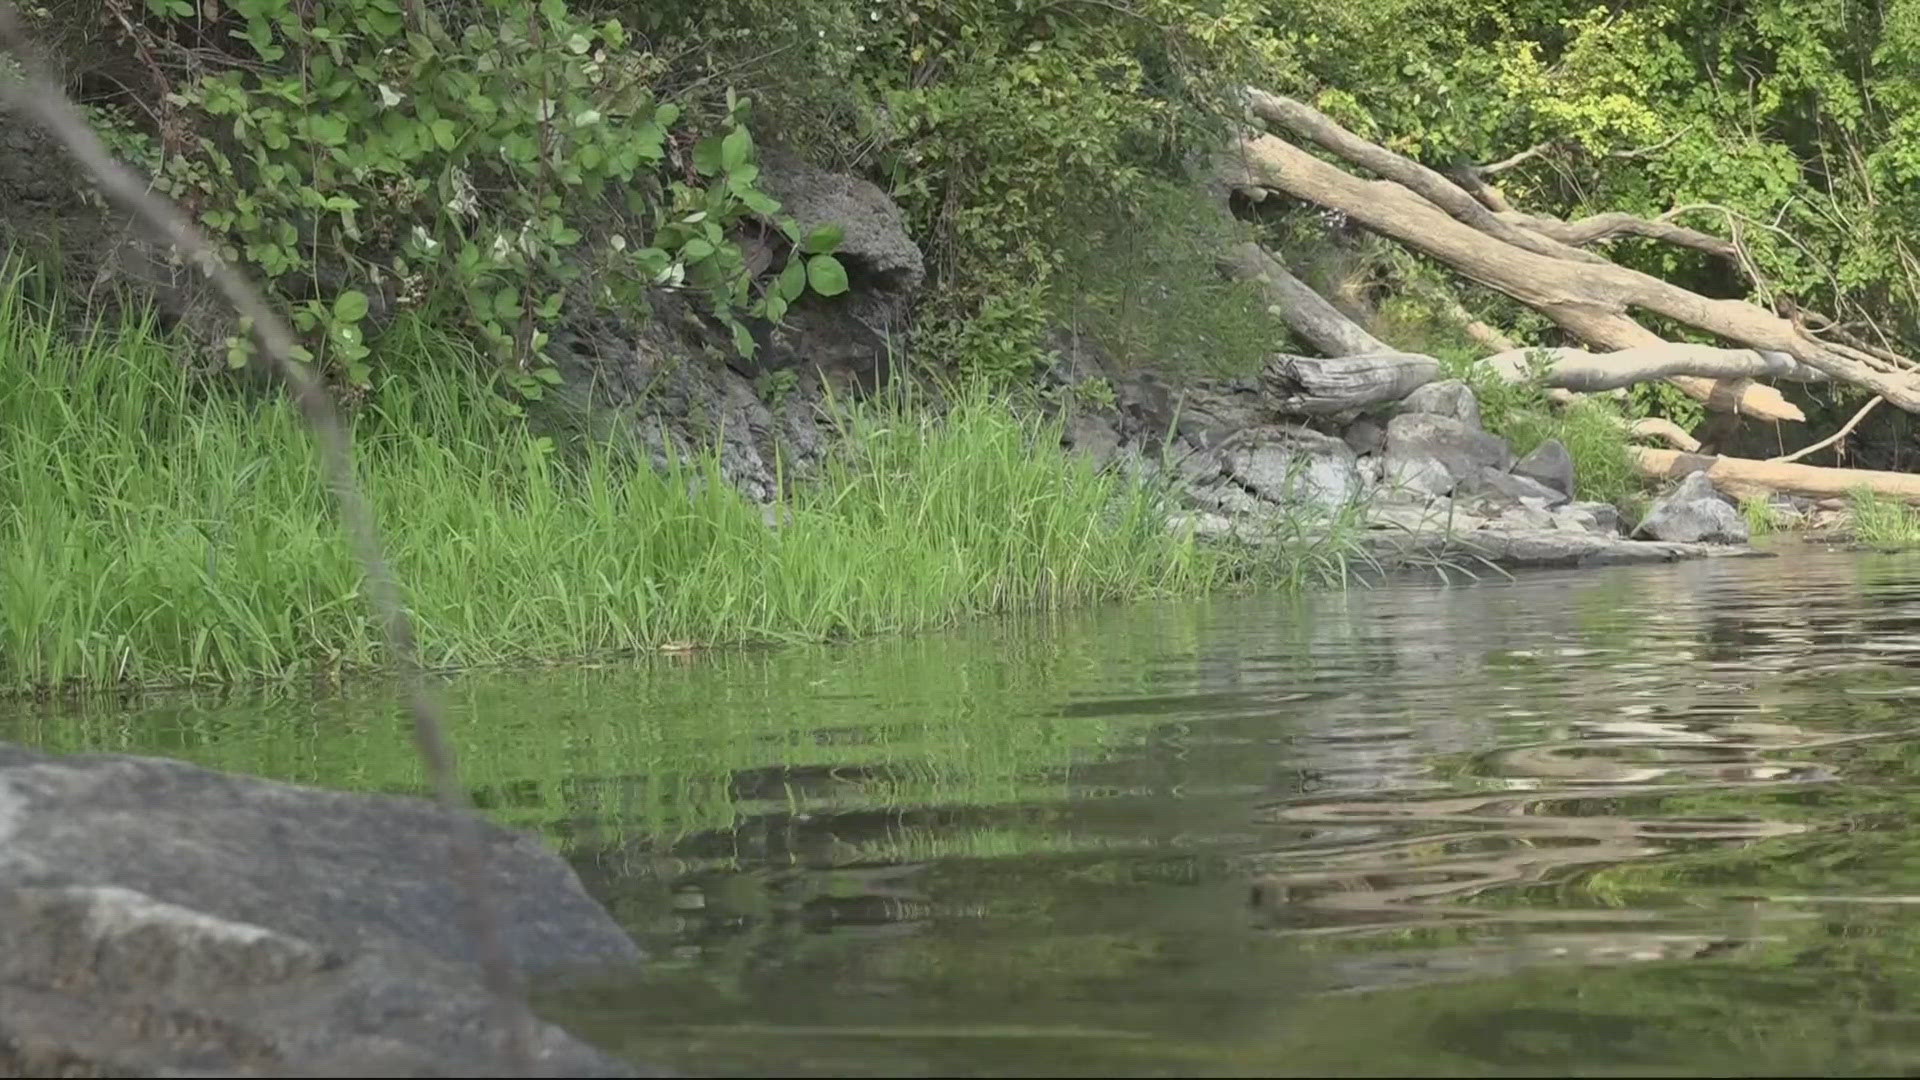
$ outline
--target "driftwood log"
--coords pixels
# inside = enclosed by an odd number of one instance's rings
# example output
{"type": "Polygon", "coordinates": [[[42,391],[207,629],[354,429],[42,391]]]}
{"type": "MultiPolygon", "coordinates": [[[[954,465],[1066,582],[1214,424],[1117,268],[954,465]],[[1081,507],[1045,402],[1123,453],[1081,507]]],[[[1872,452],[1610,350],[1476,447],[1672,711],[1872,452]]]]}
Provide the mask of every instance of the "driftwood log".
{"type": "MultiPolygon", "coordinates": [[[[1650,312],[1715,335],[1743,348],[1783,353],[1836,379],[1864,387],[1909,411],[1920,411],[1920,377],[1911,364],[1812,336],[1790,321],[1746,301],[1713,299],[1606,260],[1493,211],[1464,188],[1436,172],[1358,137],[1301,102],[1254,90],[1247,95],[1257,116],[1385,179],[1368,181],[1316,158],[1277,134],[1250,134],[1238,140],[1222,163],[1222,179],[1234,187],[1263,187],[1342,212],[1368,228],[1437,259],[1468,278],[1502,292],[1542,312],[1578,340],[1608,351],[1668,344],[1634,320],[1630,311],[1650,312]]],[[[1671,382],[1711,407],[1771,420],[1799,419],[1798,412],[1774,389],[1747,379],[1711,380],[1693,376],[1672,376],[1671,382]]]]}
{"type": "Polygon", "coordinates": [[[1378,352],[1364,355],[1329,358],[1308,357],[1282,353],[1271,357],[1261,372],[1261,380],[1270,404],[1279,412],[1298,415],[1328,415],[1401,400],[1416,389],[1441,377],[1440,362],[1422,354],[1378,352]]]}
{"type": "Polygon", "coordinates": [[[1826,381],[1827,376],[1783,353],[1741,349],[1728,349],[1684,343],[1664,343],[1660,345],[1622,349],[1598,354],[1573,348],[1513,349],[1487,358],[1486,363],[1510,382],[1525,379],[1536,357],[1547,362],[1543,372],[1547,385],[1583,393],[1596,393],[1679,375],[1719,379],[1774,377],[1806,382],[1826,381]]]}
{"type": "MultiPolygon", "coordinates": [[[[1766,375],[1816,381],[1825,377],[1784,355],[1685,344],[1666,344],[1599,354],[1568,348],[1506,351],[1486,359],[1491,370],[1511,383],[1539,377],[1546,388],[1581,393],[1598,393],[1677,375],[1724,379],[1766,375]]],[[[1320,358],[1281,353],[1270,359],[1261,377],[1276,409],[1287,414],[1325,415],[1392,401],[1443,375],[1439,361],[1423,354],[1384,351],[1357,355],[1320,358]]],[[[1789,419],[1803,419],[1797,408],[1783,402],[1789,419]]]]}
{"type": "Polygon", "coordinates": [[[1779,492],[1811,498],[1841,498],[1863,489],[1876,495],[1920,505],[1920,474],[1812,466],[1802,464],[1694,454],[1657,448],[1635,447],[1630,451],[1639,470],[1651,478],[1678,479],[1695,472],[1704,472],[1719,490],[1740,499],[1779,492]]]}
{"type": "Polygon", "coordinates": [[[1290,272],[1278,259],[1257,244],[1248,241],[1218,256],[1219,267],[1228,277],[1257,284],[1274,313],[1278,314],[1300,338],[1330,357],[1393,352],[1391,347],[1372,336],[1290,272]]]}

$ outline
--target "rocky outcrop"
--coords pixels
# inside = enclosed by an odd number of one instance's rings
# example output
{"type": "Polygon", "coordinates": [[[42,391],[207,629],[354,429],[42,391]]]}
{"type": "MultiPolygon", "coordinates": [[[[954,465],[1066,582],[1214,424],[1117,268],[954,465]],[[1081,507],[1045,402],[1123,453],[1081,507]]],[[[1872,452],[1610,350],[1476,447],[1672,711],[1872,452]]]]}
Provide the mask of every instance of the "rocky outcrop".
{"type": "Polygon", "coordinates": [[[1663,561],[1744,552],[1745,535],[1711,508],[1716,527],[1688,532],[1659,525],[1645,538],[1626,536],[1617,507],[1577,498],[1571,453],[1555,439],[1536,445],[1517,464],[1507,443],[1481,428],[1479,407],[1465,383],[1431,382],[1406,397],[1390,414],[1314,418],[1309,426],[1277,419],[1270,394],[1252,380],[1204,382],[1175,389],[1152,373],[1117,374],[1075,342],[1065,342],[1052,376],[1065,389],[1099,378],[1113,385],[1112,405],[1075,404],[1066,420],[1065,445],[1094,455],[1101,464],[1168,479],[1188,508],[1173,524],[1211,536],[1261,543],[1296,531],[1272,529],[1274,515],[1299,511],[1356,511],[1370,528],[1364,543],[1374,556],[1389,564],[1446,559],[1521,567],[1565,567],[1663,561]]]}
{"type": "MultiPolygon", "coordinates": [[[[339,793],[223,774],[175,762],[116,756],[55,757],[0,744],[0,1075],[498,1075],[516,1067],[505,1032],[519,1026],[535,1069],[542,1075],[630,1076],[633,1072],[483,989],[462,895],[451,871],[457,824],[434,804],[414,799],[339,793]]],[[[583,889],[567,864],[531,836],[483,824],[484,886],[499,915],[503,952],[522,976],[541,976],[634,964],[640,951],[583,889]]]]}

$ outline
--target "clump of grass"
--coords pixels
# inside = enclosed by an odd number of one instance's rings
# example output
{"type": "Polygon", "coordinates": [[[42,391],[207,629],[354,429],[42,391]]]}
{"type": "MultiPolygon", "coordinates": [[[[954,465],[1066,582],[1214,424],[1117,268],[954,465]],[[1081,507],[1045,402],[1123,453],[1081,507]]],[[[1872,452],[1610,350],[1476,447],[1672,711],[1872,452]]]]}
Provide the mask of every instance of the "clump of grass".
{"type": "MultiPolygon", "coordinates": [[[[459,345],[416,322],[386,334],[379,358],[387,377],[352,420],[358,463],[416,620],[425,662],[443,668],[563,660],[689,643],[823,640],[916,630],[975,615],[1202,591],[1236,579],[1295,585],[1327,568],[1325,552],[1252,557],[1169,532],[1157,491],[1060,451],[1057,428],[1019,416],[985,393],[964,394],[939,418],[894,403],[844,410],[842,439],[819,480],[775,507],[781,526],[723,480],[715,455],[695,452],[664,474],[597,447],[570,456],[491,407],[490,392],[459,345]]],[[[169,337],[137,319],[71,337],[59,312],[33,306],[13,288],[0,293],[0,686],[19,690],[65,684],[175,684],[369,668],[383,663],[380,632],[358,598],[360,576],[332,521],[306,435],[291,407],[196,381],[175,362],[169,337]]]]}
{"type": "Polygon", "coordinates": [[[1905,504],[1863,489],[1850,495],[1849,515],[1852,533],[1860,542],[1882,548],[1901,549],[1920,547],[1920,510],[1905,504]]]}
{"type": "Polygon", "coordinates": [[[1777,506],[1768,497],[1751,497],[1741,500],[1740,509],[1751,535],[1756,538],[1773,534],[1780,531],[1784,527],[1785,521],[1777,506]]]}

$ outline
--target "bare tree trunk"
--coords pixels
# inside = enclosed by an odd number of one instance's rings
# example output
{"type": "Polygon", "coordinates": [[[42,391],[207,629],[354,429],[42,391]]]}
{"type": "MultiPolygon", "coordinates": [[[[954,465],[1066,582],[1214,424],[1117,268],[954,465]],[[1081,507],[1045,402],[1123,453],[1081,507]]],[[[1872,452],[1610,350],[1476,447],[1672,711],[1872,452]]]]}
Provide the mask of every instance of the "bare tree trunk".
{"type": "MultiPolygon", "coordinates": [[[[1486,359],[1491,370],[1508,382],[1521,383],[1538,377],[1547,389],[1596,393],[1675,376],[1719,378],[1756,375],[1817,378],[1821,375],[1782,355],[1684,344],[1665,344],[1599,355],[1576,349],[1509,350],[1486,359]],[[1546,362],[1534,367],[1536,356],[1546,362]]],[[[1395,400],[1442,375],[1438,361],[1421,354],[1379,352],[1362,355],[1319,358],[1277,354],[1262,373],[1280,411],[1309,414],[1332,413],[1395,400]]]]}
{"type": "MultiPolygon", "coordinates": [[[[1583,342],[1614,350],[1666,344],[1628,316],[1634,308],[1650,311],[1754,350],[1784,353],[1835,378],[1867,388],[1908,411],[1920,411],[1920,377],[1908,366],[1810,337],[1789,321],[1744,301],[1711,299],[1548,238],[1501,217],[1440,174],[1358,138],[1303,104],[1256,91],[1250,95],[1257,113],[1390,180],[1365,181],[1317,159],[1273,135],[1247,136],[1236,144],[1225,180],[1240,186],[1265,186],[1345,213],[1367,227],[1432,256],[1470,278],[1533,306],[1583,342]]],[[[1774,390],[1742,379],[1719,385],[1679,376],[1675,384],[1711,406],[1771,420],[1802,419],[1801,414],[1774,390]]]]}
{"type": "Polygon", "coordinates": [[[1920,474],[1824,467],[1718,456],[1706,456],[1662,449],[1637,447],[1629,448],[1641,473],[1655,478],[1678,479],[1695,472],[1705,472],[1719,490],[1736,497],[1750,497],[1776,492],[1812,498],[1839,498],[1861,490],[1910,503],[1920,504],[1920,474]]]}
{"type": "Polygon", "coordinates": [[[1327,415],[1400,400],[1416,389],[1438,378],[1442,372],[1438,361],[1424,355],[1393,352],[1379,352],[1358,356],[1319,358],[1278,353],[1262,370],[1262,381],[1275,408],[1280,412],[1304,415],[1327,415]]]}
{"type": "Polygon", "coordinates": [[[1303,339],[1330,357],[1392,352],[1391,347],[1378,340],[1289,272],[1285,266],[1257,244],[1248,241],[1219,256],[1220,267],[1232,278],[1257,283],[1276,312],[1303,339]]]}
{"type": "Polygon", "coordinates": [[[1508,381],[1519,381],[1529,375],[1529,367],[1537,357],[1546,361],[1545,376],[1547,385],[1584,393],[1594,393],[1677,376],[1690,376],[1718,379],[1769,376],[1809,382],[1825,381],[1826,375],[1783,354],[1678,343],[1666,343],[1599,354],[1571,348],[1516,349],[1490,356],[1485,362],[1508,381]]]}

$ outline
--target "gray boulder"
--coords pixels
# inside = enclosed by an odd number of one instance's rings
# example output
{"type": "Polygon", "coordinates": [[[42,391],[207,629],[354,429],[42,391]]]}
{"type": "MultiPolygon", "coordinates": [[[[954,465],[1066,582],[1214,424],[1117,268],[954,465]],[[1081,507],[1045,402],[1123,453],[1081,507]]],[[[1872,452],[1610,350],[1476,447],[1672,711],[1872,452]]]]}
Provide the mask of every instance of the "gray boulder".
{"type": "Polygon", "coordinates": [[[1558,491],[1570,499],[1575,495],[1574,463],[1566,447],[1558,439],[1547,439],[1513,466],[1513,473],[1536,481],[1558,491]]]}
{"type": "Polygon", "coordinates": [[[1554,512],[1561,527],[1594,533],[1599,535],[1618,536],[1622,530],[1622,521],[1617,507],[1610,503],[1596,502],[1575,502],[1560,507],[1554,512]]]}
{"type": "Polygon", "coordinates": [[[1384,450],[1386,443],[1386,432],[1379,422],[1370,417],[1363,416],[1356,419],[1343,430],[1343,439],[1356,455],[1374,454],[1384,450]]]}
{"type": "Polygon", "coordinates": [[[1491,469],[1483,470],[1480,479],[1481,484],[1488,492],[1514,500],[1529,499],[1539,500],[1541,506],[1552,508],[1567,503],[1570,499],[1564,492],[1528,476],[1520,474],[1517,469],[1512,473],[1491,469]]]}
{"type": "Polygon", "coordinates": [[[420,954],[334,953],[309,940],[159,901],[141,892],[109,886],[0,888],[0,1076],[375,1076],[442,1077],[514,1075],[605,1077],[644,1075],[480,989],[465,969],[420,954]],[[518,1025],[522,1050],[511,1050],[506,1026],[518,1025]]]}
{"type": "Polygon", "coordinates": [[[1745,544],[1750,538],[1748,526],[1740,513],[1722,497],[1702,471],[1688,475],[1672,492],[1657,500],[1634,533],[1663,541],[1691,543],[1745,544]]]}
{"type": "Polygon", "coordinates": [[[1362,482],[1353,451],[1343,440],[1304,428],[1285,425],[1259,425],[1238,431],[1220,448],[1219,459],[1232,480],[1261,499],[1280,505],[1306,504],[1330,509],[1349,503],[1361,494],[1362,482]]]}
{"type": "Polygon", "coordinates": [[[786,154],[770,153],[763,155],[758,185],[781,203],[781,207],[806,233],[825,225],[838,225],[844,234],[833,254],[860,276],[866,289],[907,297],[915,293],[926,275],[923,255],[909,235],[903,210],[878,187],[859,177],[825,171],[786,154]]]}
{"type": "Polygon", "coordinates": [[[1105,469],[1121,451],[1122,437],[1106,418],[1085,412],[1077,412],[1067,420],[1063,432],[1063,442],[1066,447],[1090,457],[1098,468],[1105,469]]]}
{"type": "Polygon", "coordinates": [[[1439,415],[1454,419],[1474,429],[1481,428],[1481,414],[1477,400],[1467,384],[1459,380],[1443,380],[1426,384],[1413,391],[1402,402],[1403,411],[1439,415]]]}
{"type": "Polygon", "coordinates": [[[1387,425],[1385,482],[1431,495],[1446,495],[1458,490],[1475,490],[1481,485],[1483,469],[1506,470],[1512,459],[1505,441],[1451,417],[1418,412],[1397,414],[1387,425]]]}
{"type": "MultiPolygon", "coordinates": [[[[56,1062],[107,1074],[195,1071],[227,1074],[496,1075],[509,1066],[498,1019],[522,1009],[485,991],[454,865],[456,822],[432,803],[416,799],[331,792],[219,773],[176,762],[119,756],[55,757],[0,744],[0,1074],[37,1075],[56,1062]]],[[[642,959],[636,946],[582,887],[566,863],[531,836],[482,823],[483,881],[500,930],[502,954],[522,976],[618,968],[642,959]]],[[[628,1071],[553,1028],[528,1020],[536,1066],[551,1075],[620,1075],[628,1071]]]]}

